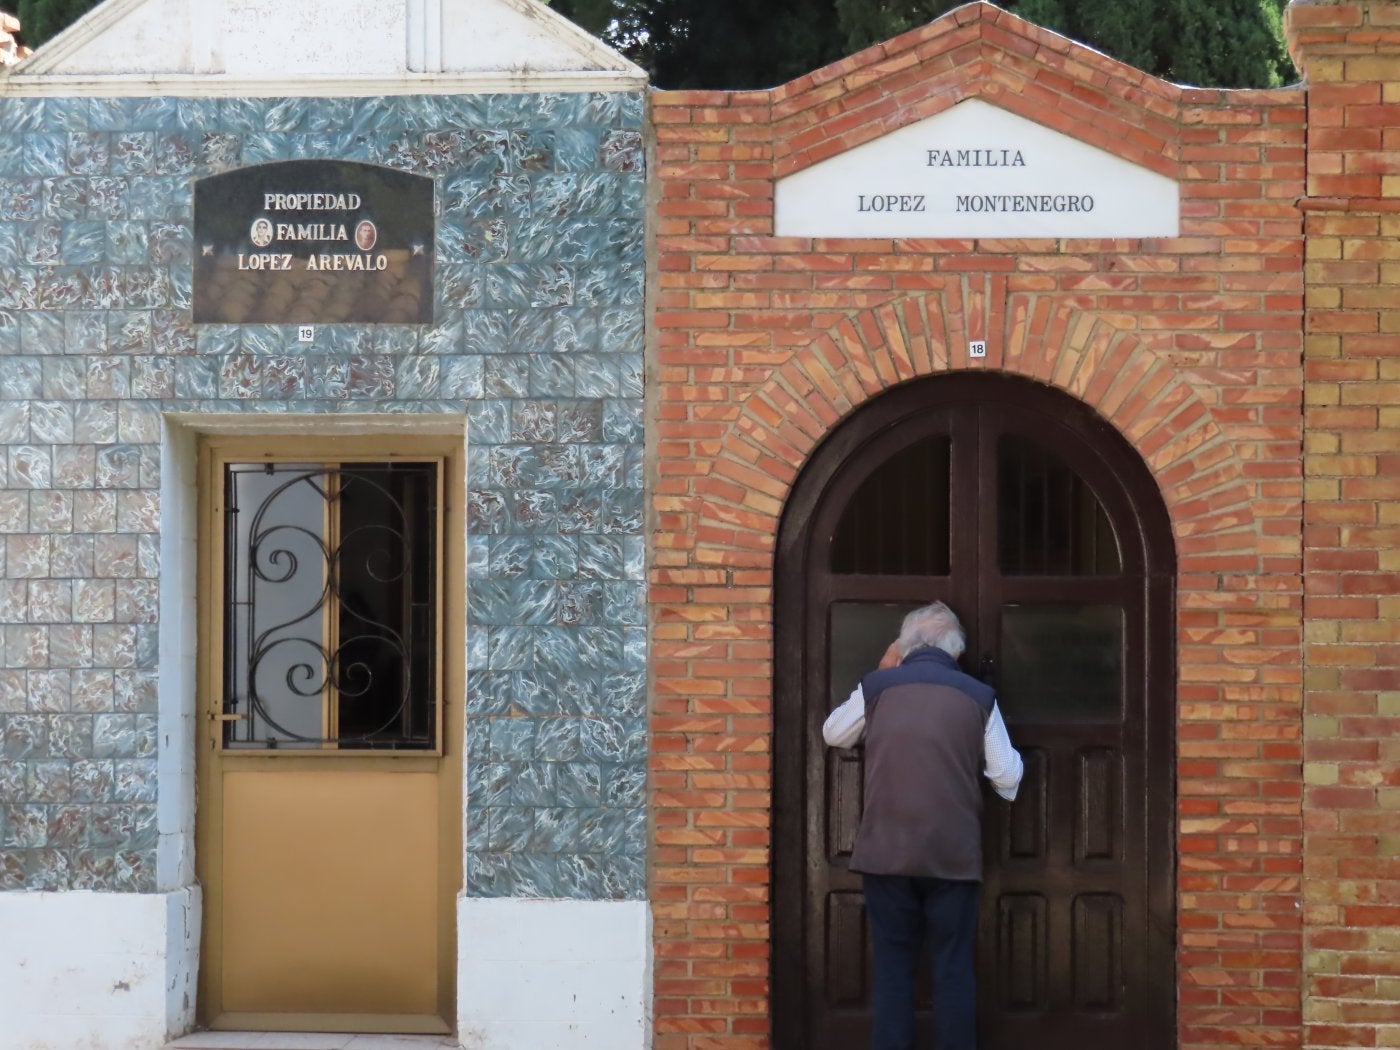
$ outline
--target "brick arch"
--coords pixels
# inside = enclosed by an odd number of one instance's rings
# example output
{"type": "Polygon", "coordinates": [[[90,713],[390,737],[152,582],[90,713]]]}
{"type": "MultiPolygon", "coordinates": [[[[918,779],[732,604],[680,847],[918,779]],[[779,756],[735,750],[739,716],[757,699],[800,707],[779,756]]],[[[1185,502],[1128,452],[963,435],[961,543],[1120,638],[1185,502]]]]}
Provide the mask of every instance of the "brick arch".
{"type": "Polygon", "coordinates": [[[1123,434],[1145,460],[1157,481],[1171,518],[1181,569],[1186,572],[1192,555],[1252,551],[1257,541],[1249,484],[1241,460],[1204,399],[1171,362],[1108,319],[1046,296],[1012,296],[983,359],[968,359],[964,311],[971,306],[975,339],[988,329],[978,321],[985,297],[976,288],[954,287],[937,293],[883,305],[846,318],[792,357],[746,399],[718,446],[710,472],[697,480],[696,560],[700,563],[744,563],[766,569],[784,502],[801,466],[832,427],[862,403],[909,379],[960,370],[985,370],[1019,375],[1064,391],[1089,405],[1123,434]]]}

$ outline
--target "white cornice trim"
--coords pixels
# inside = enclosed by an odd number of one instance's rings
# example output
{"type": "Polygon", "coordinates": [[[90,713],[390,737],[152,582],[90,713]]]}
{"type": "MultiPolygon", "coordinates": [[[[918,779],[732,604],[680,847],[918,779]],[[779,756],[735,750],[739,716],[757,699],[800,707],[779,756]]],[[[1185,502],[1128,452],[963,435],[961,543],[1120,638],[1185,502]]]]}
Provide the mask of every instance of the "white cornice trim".
{"type": "MultiPolygon", "coordinates": [[[[495,0],[532,22],[539,30],[579,56],[586,69],[514,73],[509,70],[440,73],[442,0],[421,0],[407,32],[422,36],[404,41],[406,64],[411,65],[415,56],[426,67],[407,74],[445,81],[454,86],[392,87],[383,93],[457,93],[462,85],[483,84],[473,90],[527,91],[534,90],[590,90],[590,86],[561,88],[556,85],[594,80],[616,90],[618,85],[643,87],[649,78],[646,71],[537,0],[495,0]]],[[[25,59],[0,71],[0,94],[72,94],[74,88],[105,96],[148,93],[151,87],[192,84],[200,80],[212,80],[210,73],[99,74],[54,74],[69,57],[108,32],[120,32],[119,23],[149,0],[105,0],[25,59]],[[57,91],[35,85],[20,91],[7,87],[5,82],[30,84],[47,75],[65,85],[57,91]],[[106,87],[106,82],[133,78],[143,86],[138,90],[106,87]]],[[[360,85],[359,91],[379,93],[389,80],[346,77],[301,81],[279,80],[238,81],[238,86],[201,88],[194,94],[315,95],[355,93],[355,89],[331,85],[360,85]]],[[[213,42],[205,38],[210,27],[190,9],[195,63],[208,65],[213,42]]],[[[185,0],[191,5],[209,0],[185,0]]]]}
{"type": "Polygon", "coordinates": [[[440,74],[415,78],[345,78],[302,80],[228,80],[199,75],[38,76],[16,67],[14,74],[0,74],[0,97],[142,97],[163,95],[185,97],[341,97],[431,95],[558,93],[596,91],[613,92],[645,90],[648,79],[643,72],[595,71],[508,74],[504,73],[440,74]]]}
{"type": "Polygon", "coordinates": [[[423,73],[442,70],[442,41],[443,29],[441,0],[409,0],[406,6],[406,70],[423,73]]]}
{"type": "Polygon", "coordinates": [[[504,5],[514,9],[523,16],[539,22],[549,34],[601,67],[615,69],[645,78],[646,72],[617,51],[608,46],[551,8],[535,0],[500,0],[504,5]]]}

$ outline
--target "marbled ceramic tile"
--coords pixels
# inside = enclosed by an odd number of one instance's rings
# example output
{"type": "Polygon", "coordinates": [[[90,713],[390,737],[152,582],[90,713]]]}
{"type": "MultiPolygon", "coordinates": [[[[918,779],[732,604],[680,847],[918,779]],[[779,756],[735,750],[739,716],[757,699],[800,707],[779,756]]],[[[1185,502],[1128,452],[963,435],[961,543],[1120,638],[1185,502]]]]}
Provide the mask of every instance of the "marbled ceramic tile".
{"type": "Polygon", "coordinates": [[[582,534],[600,531],[603,506],[603,496],[597,492],[580,489],[567,489],[559,493],[559,508],[558,529],[560,533],[571,534],[582,534]]]}
{"type": "Polygon", "coordinates": [[[514,771],[510,763],[496,762],[478,762],[468,764],[466,775],[467,796],[471,801],[471,808],[510,804],[514,771]]]}
{"type": "MultiPolygon", "coordinates": [[[[108,712],[114,710],[114,672],[105,670],[74,670],[71,680],[71,701],[73,710],[91,713],[108,712]]],[[[94,742],[97,737],[96,726],[94,732],[94,742]]]]}
{"type": "Polygon", "coordinates": [[[0,178],[13,177],[23,175],[25,149],[24,136],[12,134],[0,139],[0,178]]]}
{"type": "Polygon", "coordinates": [[[154,172],[159,175],[184,175],[193,171],[196,148],[193,136],[187,133],[171,132],[157,133],[153,146],[152,164],[154,172]]]}
{"type": "Polygon", "coordinates": [[[644,761],[627,764],[619,764],[601,767],[602,783],[602,797],[605,804],[628,807],[639,806],[644,802],[646,790],[646,773],[644,761]]]}
{"type": "Polygon", "coordinates": [[[48,666],[56,668],[89,668],[95,665],[91,626],[76,623],[69,625],[52,625],[48,627],[45,642],[48,666]]]}
{"type": "Polygon", "coordinates": [[[523,717],[495,717],[488,719],[488,741],[487,754],[492,761],[527,761],[535,758],[538,727],[536,720],[523,717]]]}
{"type": "MultiPolygon", "coordinates": [[[[480,716],[505,713],[510,709],[512,692],[511,674],[503,670],[484,670],[472,668],[467,673],[467,707],[469,736],[478,729],[473,720],[480,716]]],[[[489,635],[489,631],[478,629],[475,633],[489,635]]]]}
{"type": "Polygon", "coordinates": [[[119,669],[113,675],[114,703],[117,710],[125,711],[152,712],[156,710],[157,702],[157,677],[151,670],[131,670],[119,669]]]}
{"type": "MultiPolygon", "coordinates": [[[[8,580],[0,580],[0,623],[22,624],[27,621],[29,609],[29,582],[25,580],[8,580]]],[[[6,694],[0,689],[0,697],[4,697],[0,704],[13,700],[13,696],[6,694]]],[[[23,704],[11,709],[23,710],[23,704]]],[[[0,706],[0,710],[4,710],[4,706],[0,706]]]]}
{"type": "Polygon", "coordinates": [[[468,530],[477,534],[503,534],[509,532],[511,524],[508,505],[504,493],[480,489],[471,489],[467,494],[468,530]]]}
{"type": "Polygon", "coordinates": [[[55,176],[69,173],[68,156],[69,136],[61,133],[32,133],[24,135],[23,173],[32,176],[55,176]]]}
{"type": "Polygon", "coordinates": [[[527,357],[529,373],[527,392],[533,398],[569,398],[575,395],[577,387],[574,360],[568,357],[548,354],[532,354],[527,357]]]}
{"type": "MultiPolygon", "coordinates": [[[[486,562],[477,578],[493,577],[499,579],[513,579],[523,577],[541,578],[532,573],[532,564],[537,545],[547,540],[521,534],[490,538],[486,556],[486,562]]],[[[542,578],[554,578],[550,575],[542,578]]]]}
{"type": "Polygon", "coordinates": [[[546,490],[522,489],[510,492],[509,496],[512,519],[515,529],[522,534],[539,535],[548,535],[557,531],[558,509],[558,499],[556,493],[546,490]]]}
{"type": "Polygon", "coordinates": [[[28,621],[32,623],[57,624],[73,622],[73,581],[62,579],[30,580],[28,587],[28,621]]]}
{"type": "Polygon", "coordinates": [[[45,820],[19,821],[26,843],[0,871],[3,886],[137,890],[153,889],[155,732],[161,411],[465,411],[469,445],[469,710],[489,720],[471,744],[517,764],[469,770],[472,805],[496,809],[494,824],[469,829],[469,892],[523,895],[634,895],[643,889],[642,868],[612,865],[608,854],[645,813],[641,798],[605,788],[600,761],[582,761],[586,721],[594,754],[628,756],[643,700],[635,664],[642,539],[636,498],[642,441],[640,263],[642,97],[639,92],[344,99],[0,99],[0,123],[27,138],[24,149],[0,142],[0,387],[15,434],[0,461],[6,493],[22,497],[0,512],[5,574],[22,588],[0,605],[38,623],[4,623],[1,707],[43,718],[47,756],[25,761],[20,783],[42,794],[45,820]],[[190,177],[293,156],[355,159],[417,169],[436,177],[442,224],[438,232],[437,317],[432,328],[319,326],[314,350],[296,342],[291,326],[193,326],[189,319],[192,259],[190,177]]]}
{"type": "Polygon", "coordinates": [[[6,759],[21,760],[48,757],[48,719],[40,715],[11,715],[3,719],[0,729],[0,751],[6,759]]]}
{"type": "Polygon", "coordinates": [[[549,716],[584,714],[596,708],[599,691],[597,676],[581,672],[564,676],[545,670],[521,672],[515,681],[514,704],[528,714],[542,717],[549,716]]]}
{"type": "Polygon", "coordinates": [[[559,626],[577,626],[608,622],[603,618],[604,588],[600,582],[586,581],[565,581],[557,584],[558,592],[554,623],[559,626]]]}
{"type": "Polygon", "coordinates": [[[487,807],[484,812],[487,829],[487,849],[507,853],[524,851],[530,847],[534,828],[533,809],[520,807],[487,807]]]}
{"type": "Polygon", "coordinates": [[[535,742],[536,754],[540,760],[557,763],[573,761],[578,758],[581,752],[581,727],[578,718],[564,716],[539,719],[535,742]]]}
{"type": "Polygon", "coordinates": [[[0,357],[0,397],[11,399],[36,398],[46,396],[56,396],[46,389],[44,383],[44,368],[45,362],[38,358],[0,357]]]}
{"type": "Polygon", "coordinates": [[[572,579],[579,571],[578,548],[575,538],[567,536],[548,535],[533,538],[530,555],[530,575],[535,578],[546,579],[572,579]]]}
{"type": "Polygon", "coordinates": [[[643,668],[631,671],[617,671],[603,675],[600,684],[600,702],[597,713],[607,712],[621,717],[635,720],[641,718],[646,712],[646,676],[643,668]]]}
{"type": "Polygon", "coordinates": [[[552,582],[533,580],[499,580],[487,579],[468,589],[468,614],[471,622],[491,625],[546,624],[554,621],[557,598],[555,586],[552,582]]]}
{"type": "MultiPolygon", "coordinates": [[[[111,761],[82,759],[72,762],[70,786],[72,803],[98,803],[111,801],[114,782],[114,774],[111,761]]],[[[90,808],[86,816],[91,817],[90,808]]],[[[85,834],[88,827],[85,823],[85,834]]]]}
{"type": "MultiPolygon", "coordinates": [[[[528,356],[495,356],[484,357],[481,366],[483,396],[487,399],[510,399],[527,397],[530,392],[530,364],[528,356]]],[[[508,423],[499,437],[487,440],[508,441],[508,423]]]]}
{"type": "Polygon", "coordinates": [[[188,179],[183,176],[153,176],[147,178],[131,180],[127,195],[127,218],[138,221],[175,221],[189,218],[192,210],[187,189],[188,179]]]}

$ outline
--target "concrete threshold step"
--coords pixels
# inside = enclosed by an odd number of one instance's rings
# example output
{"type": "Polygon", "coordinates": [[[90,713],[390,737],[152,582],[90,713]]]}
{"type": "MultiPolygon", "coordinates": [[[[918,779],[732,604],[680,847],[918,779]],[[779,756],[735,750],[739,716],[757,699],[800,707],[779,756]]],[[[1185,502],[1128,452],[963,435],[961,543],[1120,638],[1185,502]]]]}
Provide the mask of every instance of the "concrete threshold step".
{"type": "Polygon", "coordinates": [[[168,1044],[164,1050],[459,1050],[459,1044],[455,1037],[439,1035],[397,1035],[332,1033],[220,1032],[205,1031],[183,1037],[168,1044]]]}

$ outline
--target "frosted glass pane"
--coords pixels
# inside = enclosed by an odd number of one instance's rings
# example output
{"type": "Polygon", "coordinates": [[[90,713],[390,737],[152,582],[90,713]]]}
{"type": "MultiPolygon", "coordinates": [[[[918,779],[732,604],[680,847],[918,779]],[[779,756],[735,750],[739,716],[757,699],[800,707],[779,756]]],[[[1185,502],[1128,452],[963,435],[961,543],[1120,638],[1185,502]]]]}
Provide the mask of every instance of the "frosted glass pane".
{"type": "Polygon", "coordinates": [[[829,692],[832,707],[845,701],[863,676],[876,668],[886,648],[897,638],[904,616],[924,603],[873,603],[839,602],[832,605],[830,610],[829,663],[829,692]]]}
{"type": "Polygon", "coordinates": [[[1008,720],[1026,722],[1117,721],[1121,718],[1123,618],[1121,608],[1111,605],[1004,605],[1001,615],[1001,646],[998,681],[999,704],[1008,720]]]}

